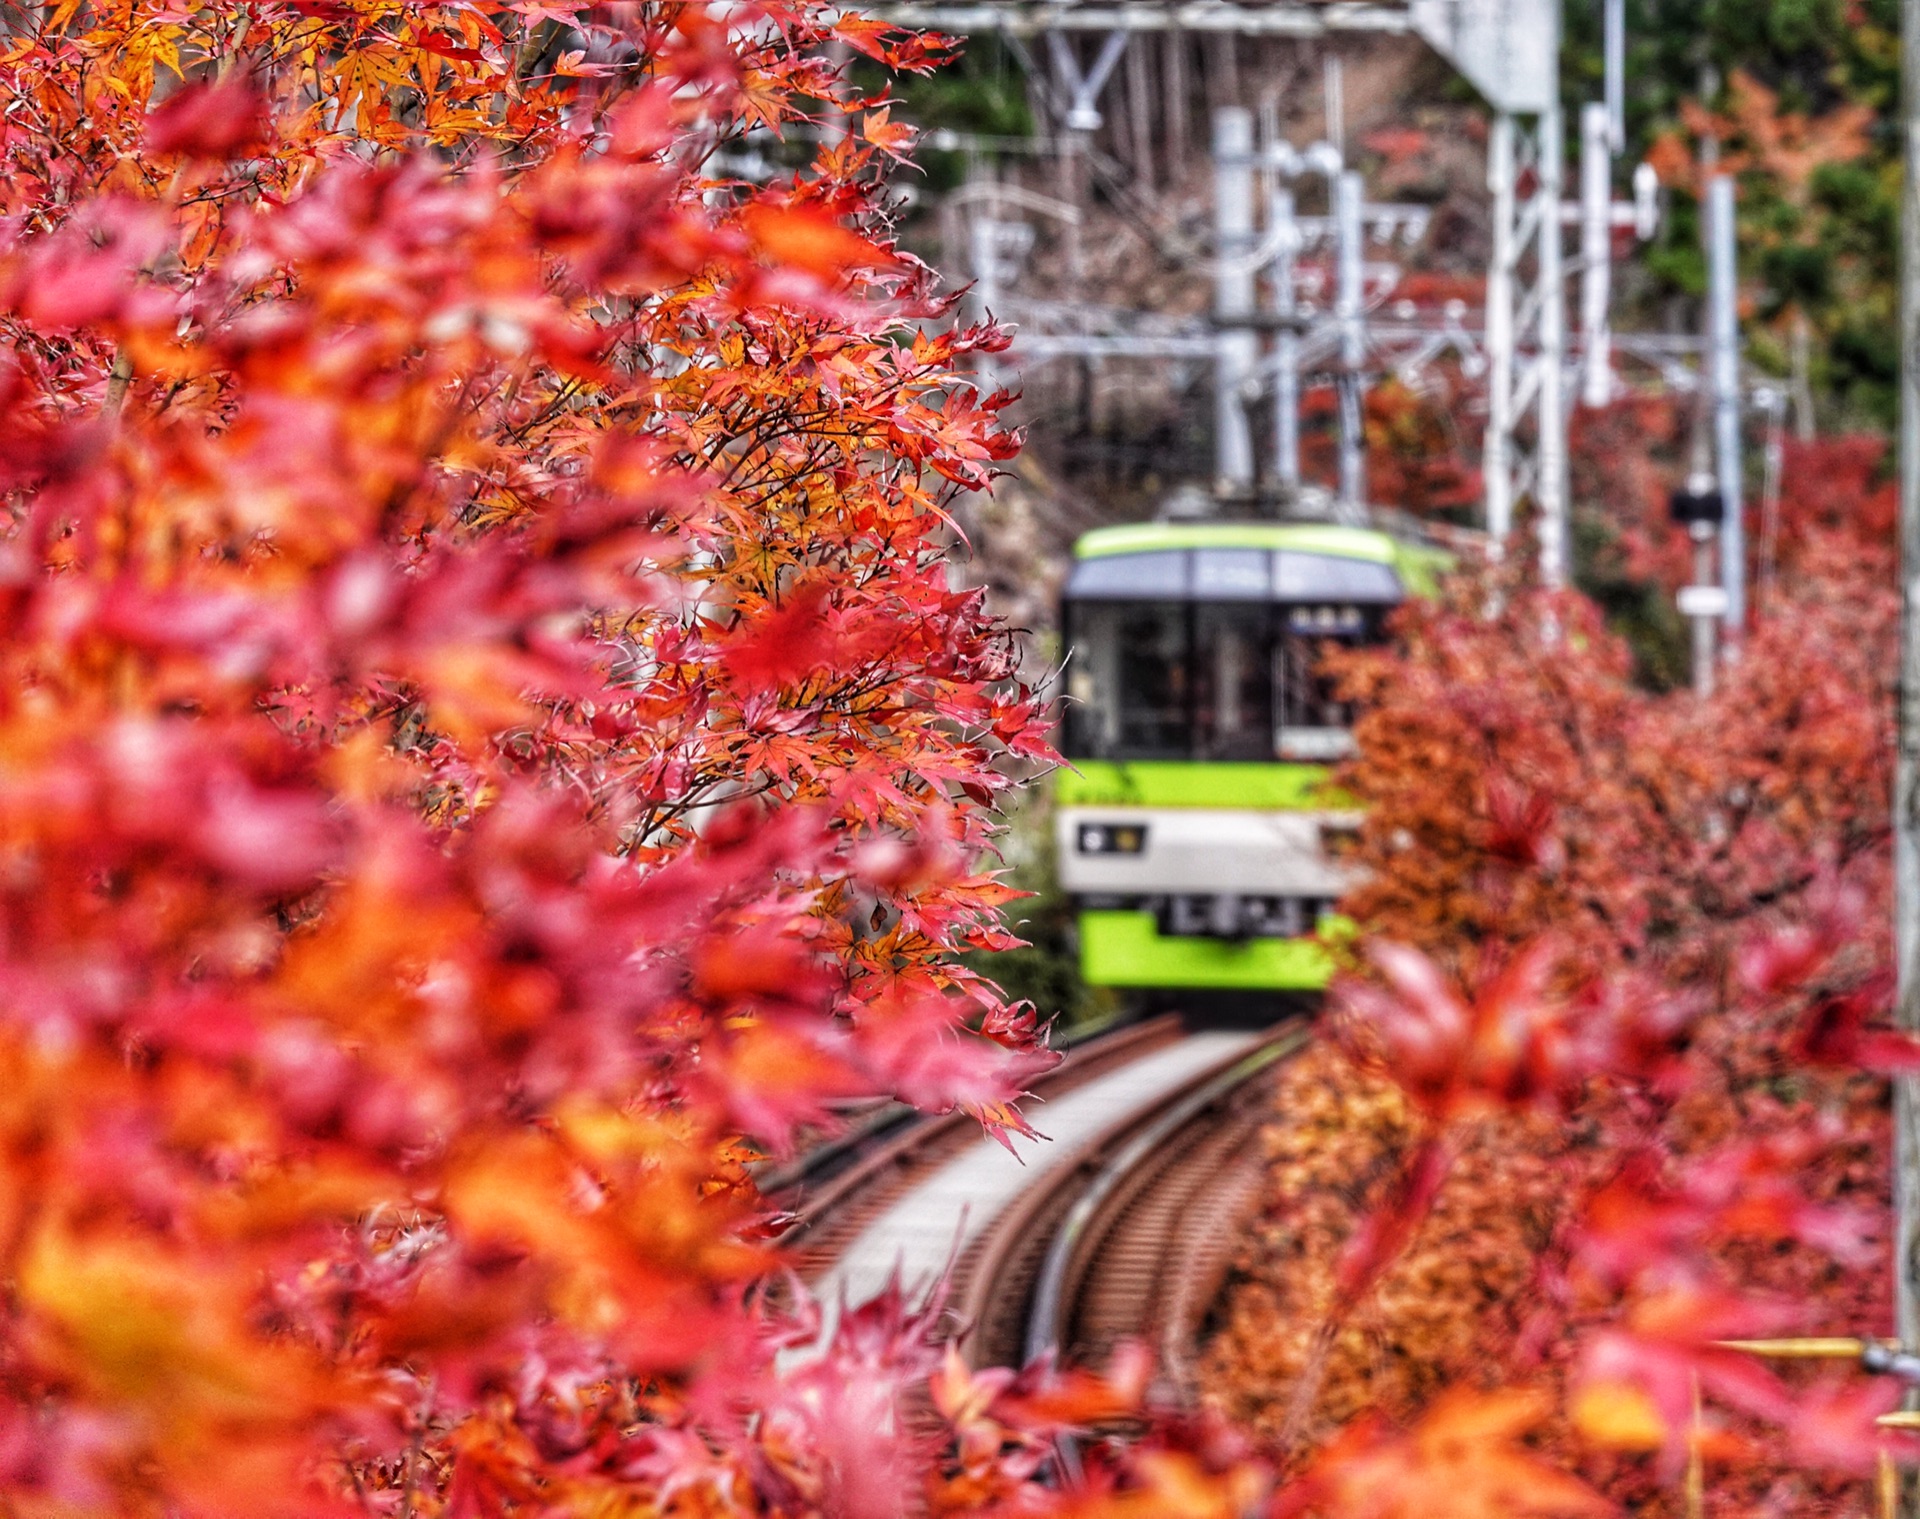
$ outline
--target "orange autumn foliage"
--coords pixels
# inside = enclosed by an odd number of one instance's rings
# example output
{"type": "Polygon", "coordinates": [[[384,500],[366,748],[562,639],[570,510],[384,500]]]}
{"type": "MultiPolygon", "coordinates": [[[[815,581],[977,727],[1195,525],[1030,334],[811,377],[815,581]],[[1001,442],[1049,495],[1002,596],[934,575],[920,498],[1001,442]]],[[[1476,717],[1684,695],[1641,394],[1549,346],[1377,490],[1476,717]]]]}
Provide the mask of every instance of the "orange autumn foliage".
{"type": "MultiPolygon", "coordinates": [[[[6,13],[0,60],[0,491],[0,1275],[0,1500],[13,1515],[892,1514],[1056,1505],[1031,1479],[1053,1434],[1119,1394],[1035,1371],[1044,1398],[986,1399],[970,1419],[993,1438],[970,1489],[949,1482],[954,1447],[898,1417],[939,1366],[935,1310],[883,1298],[822,1333],[814,1306],[783,1292],[778,1230],[747,1169],[847,1097],[885,1093],[1015,1126],[1024,1083],[1052,1060],[1036,1017],[959,964],[958,952],[1008,943],[988,850],[998,801],[1050,751],[1010,633],[945,575],[949,501],[985,484],[1018,442],[958,366],[1003,333],[954,327],[930,271],[895,247],[884,183],[906,140],[876,100],[866,128],[744,184],[726,158],[744,133],[860,104],[832,61],[841,44],[898,69],[923,67],[939,45],[817,4],[284,2],[202,8],[117,0],[6,13]]],[[[1128,1493],[1241,1491],[1258,1473],[1165,1447],[1105,1476],[1128,1493]]]]}
{"type": "Polygon", "coordinates": [[[1742,652],[1709,700],[1636,688],[1625,648],[1581,598],[1533,591],[1510,574],[1467,573],[1441,599],[1402,612],[1394,649],[1341,657],[1342,676],[1367,705],[1344,784],[1368,807],[1358,856],[1367,874],[1346,905],[1361,924],[1371,973],[1341,994],[1345,1048],[1320,1050],[1286,1075],[1268,1136],[1269,1174],[1260,1214],[1208,1355],[1211,1396],[1300,1471],[1292,1490],[1310,1493],[1369,1418],[1415,1426],[1449,1396],[1525,1387],[1547,1399],[1531,1446],[1630,1512],[1678,1512],[1694,1381],[1705,1389],[1710,1513],[1746,1513],[1767,1494],[1829,1505],[1898,1444],[1871,1424],[1897,1390],[1782,1377],[1711,1342],[1737,1333],[1886,1333],[1887,1089],[1875,1073],[1916,1068],[1920,1047],[1885,1026],[1892,647],[1897,615],[1887,517],[1868,448],[1841,440],[1791,456],[1774,582],[1742,652]]]}

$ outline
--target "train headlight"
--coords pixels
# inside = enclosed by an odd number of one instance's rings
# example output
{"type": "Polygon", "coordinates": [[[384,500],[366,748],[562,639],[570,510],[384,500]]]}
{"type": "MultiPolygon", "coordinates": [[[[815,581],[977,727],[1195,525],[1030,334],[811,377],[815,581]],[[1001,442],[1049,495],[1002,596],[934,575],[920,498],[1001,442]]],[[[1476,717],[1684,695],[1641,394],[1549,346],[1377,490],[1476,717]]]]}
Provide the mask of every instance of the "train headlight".
{"type": "Polygon", "coordinates": [[[1141,824],[1084,823],[1079,825],[1077,833],[1077,848],[1079,853],[1091,855],[1139,855],[1145,851],[1148,830],[1141,824]]]}
{"type": "Polygon", "coordinates": [[[1365,616],[1358,606],[1324,606],[1296,606],[1290,609],[1288,616],[1289,629],[1297,633],[1310,636],[1356,635],[1364,628],[1365,616]]]}

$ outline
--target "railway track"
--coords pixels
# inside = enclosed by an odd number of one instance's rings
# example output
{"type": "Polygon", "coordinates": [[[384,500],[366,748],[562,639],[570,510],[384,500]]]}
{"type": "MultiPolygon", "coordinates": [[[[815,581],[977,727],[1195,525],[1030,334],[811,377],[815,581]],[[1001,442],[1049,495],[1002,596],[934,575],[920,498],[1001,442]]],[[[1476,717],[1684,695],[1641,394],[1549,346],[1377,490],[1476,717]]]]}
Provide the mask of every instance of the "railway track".
{"type": "Polygon", "coordinates": [[[1066,1362],[1099,1366],[1122,1339],[1151,1345],[1167,1391],[1183,1402],[1192,1398],[1194,1345],[1231,1264],[1237,1228],[1252,1205],[1260,1180],[1259,1129],[1267,1114],[1267,1076],[1307,1038],[1304,1024],[1289,1024],[1196,1073],[1159,1101],[1118,1118],[994,1224],[959,1290],[959,1310],[975,1327],[970,1352],[975,1364],[1019,1364],[1050,1351],[1066,1362]]]}
{"type": "Polygon", "coordinates": [[[1168,1395],[1191,1399],[1194,1344],[1230,1265],[1236,1233],[1259,1181],[1258,1134],[1271,1072],[1308,1037],[1303,1019],[1261,1033],[1188,1030],[1166,1017],[1077,1048],[1037,1090],[1028,1114],[1052,1143],[1020,1145],[1024,1165],[962,1116],[916,1123],[873,1143],[858,1158],[836,1157],[828,1175],[799,1200],[795,1247],[799,1269],[824,1301],[861,1301],[884,1288],[896,1272],[909,1289],[924,1287],[949,1270],[949,1301],[968,1357],[975,1365],[1016,1364],[1051,1350],[1067,1361],[1099,1365],[1121,1339],[1144,1340],[1155,1349],[1168,1395]]]}
{"type": "MultiPolygon", "coordinates": [[[[791,1197],[796,1222],[784,1237],[801,1277],[817,1284],[885,1213],[949,1161],[985,1143],[978,1121],[961,1112],[927,1118],[893,1107],[871,1115],[841,1142],[816,1152],[798,1166],[761,1182],[765,1193],[791,1197]]],[[[1177,1018],[1169,1016],[1110,1032],[1072,1049],[1062,1063],[1035,1082],[1032,1107],[1038,1110],[1135,1059],[1178,1042],[1183,1032],[1177,1018]]]]}

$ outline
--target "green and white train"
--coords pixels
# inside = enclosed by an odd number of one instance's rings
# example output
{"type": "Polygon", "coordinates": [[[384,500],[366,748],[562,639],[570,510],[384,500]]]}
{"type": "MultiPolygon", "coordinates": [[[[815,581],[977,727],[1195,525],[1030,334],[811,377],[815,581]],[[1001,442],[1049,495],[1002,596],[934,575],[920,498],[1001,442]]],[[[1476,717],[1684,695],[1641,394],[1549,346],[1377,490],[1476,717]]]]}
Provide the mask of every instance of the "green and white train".
{"type": "Polygon", "coordinates": [[[1068,650],[1063,748],[1071,764],[1057,778],[1056,823],[1060,878],[1077,912],[1083,977],[1091,984],[1123,988],[1297,991],[1323,987],[1332,968],[1318,936],[1350,880],[1330,847],[1358,821],[1329,791],[1330,770],[1351,748],[1350,716],[1319,671],[1327,645],[1378,642],[1392,607],[1430,588],[1446,557],[1379,531],[1330,525],[1209,521],[1142,524],[1096,530],[1080,539],[1064,591],[1063,632],[1068,650]]]}

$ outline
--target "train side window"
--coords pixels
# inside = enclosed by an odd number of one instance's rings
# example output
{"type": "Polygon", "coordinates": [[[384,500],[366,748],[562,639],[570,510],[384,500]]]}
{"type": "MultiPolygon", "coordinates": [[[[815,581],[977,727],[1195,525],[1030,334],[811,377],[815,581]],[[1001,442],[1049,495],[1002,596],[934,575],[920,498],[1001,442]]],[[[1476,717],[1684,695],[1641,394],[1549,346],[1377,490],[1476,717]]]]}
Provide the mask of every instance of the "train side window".
{"type": "Polygon", "coordinates": [[[1274,730],[1274,752],[1279,759],[1319,764],[1339,759],[1352,752],[1352,708],[1336,698],[1334,683],[1323,669],[1324,656],[1330,647],[1375,641],[1379,636],[1379,619],[1356,608],[1332,606],[1308,607],[1294,606],[1283,610],[1283,629],[1275,645],[1273,669],[1279,709],[1274,730]]]}
{"type": "Polygon", "coordinates": [[[1185,758],[1189,753],[1191,713],[1187,607],[1177,602],[1077,604],[1072,613],[1073,664],[1069,668],[1068,754],[1088,758],[1185,758]]]}
{"type": "Polygon", "coordinates": [[[1196,608],[1194,666],[1196,683],[1194,757],[1213,760],[1266,760],[1272,758],[1274,686],[1270,674],[1273,631],[1269,610],[1266,606],[1221,605],[1196,608]]]}

